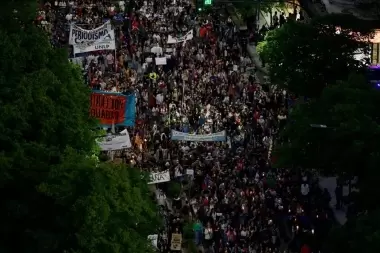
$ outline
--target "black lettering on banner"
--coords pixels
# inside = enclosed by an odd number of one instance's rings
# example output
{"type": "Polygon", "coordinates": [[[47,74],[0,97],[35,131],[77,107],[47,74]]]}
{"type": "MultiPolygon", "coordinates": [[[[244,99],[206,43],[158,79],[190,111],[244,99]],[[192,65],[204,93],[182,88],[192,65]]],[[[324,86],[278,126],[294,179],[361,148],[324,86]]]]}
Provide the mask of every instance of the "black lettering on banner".
{"type": "Polygon", "coordinates": [[[73,30],[72,28],[72,37],[74,38],[74,42],[77,44],[88,42],[93,42],[100,39],[101,38],[103,38],[103,40],[112,40],[111,34],[109,33],[107,28],[104,28],[99,30],[91,31],[87,31],[79,30],[74,28],[73,30]]]}
{"type": "Polygon", "coordinates": [[[90,115],[95,118],[105,119],[110,120],[115,120],[119,119],[120,115],[118,111],[95,108],[90,110],[90,115]]]}
{"type": "Polygon", "coordinates": [[[91,97],[91,107],[94,108],[102,108],[106,110],[120,110],[124,109],[125,105],[125,102],[123,97],[113,96],[93,95],[91,97]]]}
{"type": "Polygon", "coordinates": [[[109,45],[106,44],[102,45],[95,45],[95,49],[98,50],[98,49],[101,50],[105,50],[109,48],[111,46],[109,45]]]}
{"type": "Polygon", "coordinates": [[[167,180],[166,179],[165,175],[168,173],[164,172],[161,172],[163,173],[159,173],[151,174],[151,182],[155,182],[167,180]]]}

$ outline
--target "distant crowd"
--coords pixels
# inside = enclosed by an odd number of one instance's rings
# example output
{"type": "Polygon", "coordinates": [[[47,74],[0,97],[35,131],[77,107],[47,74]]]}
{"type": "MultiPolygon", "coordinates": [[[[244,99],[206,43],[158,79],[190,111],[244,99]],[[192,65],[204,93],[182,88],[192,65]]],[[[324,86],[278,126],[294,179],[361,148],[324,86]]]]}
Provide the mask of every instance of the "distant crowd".
{"type": "MultiPolygon", "coordinates": [[[[318,192],[314,176],[307,172],[272,168],[272,149],[279,131],[287,120],[288,104],[288,93],[264,81],[257,72],[245,50],[231,20],[222,9],[207,13],[196,13],[191,2],[184,0],[135,1],[133,12],[124,14],[126,6],[123,0],[117,5],[104,1],[90,1],[46,2],[39,12],[40,23],[51,34],[53,46],[68,47],[68,33],[71,22],[82,25],[84,29],[92,29],[111,19],[117,36],[117,51],[99,51],[82,55],[70,55],[71,61],[81,66],[87,82],[92,89],[119,92],[135,92],[137,99],[136,107],[137,113],[136,126],[129,130],[134,146],[132,151],[123,152],[123,162],[132,164],[152,173],[170,172],[170,181],[155,183],[160,192],[168,192],[173,184],[179,184],[182,188],[178,197],[171,201],[158,202],[165,208],[166,229],[159,234],[157,248],[162,252],[178,251],[177,234],[185,238],[189,225],[195,247],[202,252],[258,253],[281,252],[289,248],[295,252],[316,247],[315,239],[323,231],[327,218],[324,207],[320,208],[324,195],[318,192]],[[181,136],[191,134],[190,140],[181,140],[181,136]],[[215,138],[209,140],[212,133],[215,138]]],[[[284,24],[284,17],[274,15],[274,26],[284,24]]]]}

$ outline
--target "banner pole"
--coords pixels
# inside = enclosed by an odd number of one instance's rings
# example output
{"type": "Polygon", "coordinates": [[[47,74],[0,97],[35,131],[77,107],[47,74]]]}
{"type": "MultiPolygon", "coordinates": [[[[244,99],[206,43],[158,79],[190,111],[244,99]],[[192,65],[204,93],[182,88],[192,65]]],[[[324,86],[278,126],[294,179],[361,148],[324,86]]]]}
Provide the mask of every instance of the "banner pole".
{"type": "Polygon", "coordinates": [[[183,82],[182,89],[182,107],[184,107],[184,106],[185,102],[184,104],[185,90],[185,82],[183,82]]]}
{"type": "Polygon", "coordinates": [[[114,59],[115,58],[114,60],[115,64],[115,74],[117,71],[117,58],[116,47],[115,50],[114,57],[115,55],[114,59]]]}

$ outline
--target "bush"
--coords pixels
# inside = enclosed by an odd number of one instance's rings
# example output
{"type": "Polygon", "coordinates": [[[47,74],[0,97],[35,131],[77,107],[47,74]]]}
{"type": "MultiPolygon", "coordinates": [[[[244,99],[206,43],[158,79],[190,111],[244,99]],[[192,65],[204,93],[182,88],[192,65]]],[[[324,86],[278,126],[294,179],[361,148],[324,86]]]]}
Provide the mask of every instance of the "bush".
{"type": "Polygon", "coordinates": [[[187,246],[188,252],[191,253],[197,253],[199,252],[198,248],[195,244],[193,240],[189,240],[191,241],[188,241],[187,246]]]}
{"type": "Polygon", "coordinates": [[[180,194],[181,190],[182,187],[180,183],[174,181],[170,181],[172,182],[169,182],[167,196],[171,198],[178,198],[180,194]]]}
{"type": "Polygon", "coordinates": [[[183,231],[184,239],[188,239],[190,240],[194,239],[194,234],[193,227],[194,223],[193,222],[185,224],[183,231]]]}

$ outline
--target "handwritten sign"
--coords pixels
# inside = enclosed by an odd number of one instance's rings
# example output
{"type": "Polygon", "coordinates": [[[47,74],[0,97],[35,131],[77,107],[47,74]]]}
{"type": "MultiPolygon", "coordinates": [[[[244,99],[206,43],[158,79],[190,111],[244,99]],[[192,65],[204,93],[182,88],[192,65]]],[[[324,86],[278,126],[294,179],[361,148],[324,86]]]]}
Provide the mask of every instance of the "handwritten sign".
{"type": "Polygon", "coordinates": [[[174,251],[180,251],[181,249],[182,239],[182,235],[180,234],[174,234],[173,232],[171,241],[171,245],[170,249],[174,251]]]}

